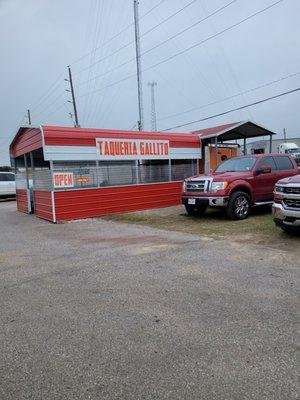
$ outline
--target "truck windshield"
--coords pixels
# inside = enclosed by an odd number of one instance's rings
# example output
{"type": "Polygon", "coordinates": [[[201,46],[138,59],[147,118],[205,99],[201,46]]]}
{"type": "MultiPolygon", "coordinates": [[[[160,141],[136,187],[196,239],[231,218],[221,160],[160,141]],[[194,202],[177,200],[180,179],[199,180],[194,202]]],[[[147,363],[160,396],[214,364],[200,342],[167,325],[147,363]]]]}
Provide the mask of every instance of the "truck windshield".
{"type": "Polygon", "coordinates": [[[300,148],[291,148],[293,149],[288,149],[288,153],[292,154],[299,153],[300,153],[300,148]]]}
{"type": "Polygon", "coordinates": [[[255,163],[256,159],[255,157],[243,157],[239,158],[235,158],[229,159],[225,161],[217,167],[215,171],[216,173],[229,172],[241,172],[250,171],[253,167],[255,163]]]}

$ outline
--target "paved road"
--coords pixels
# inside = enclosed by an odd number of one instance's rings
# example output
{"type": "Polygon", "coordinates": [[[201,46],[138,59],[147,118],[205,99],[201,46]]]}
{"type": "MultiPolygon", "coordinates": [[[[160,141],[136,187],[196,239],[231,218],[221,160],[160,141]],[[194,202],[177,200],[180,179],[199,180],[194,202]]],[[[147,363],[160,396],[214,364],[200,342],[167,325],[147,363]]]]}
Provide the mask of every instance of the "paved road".
{"type": "Polygon", "coordinates": [[[299,257],[280,251],[205,239],[197,236],[161,231],[144,227],[115,223],[103,220],[89,220],[56,225],[15,212],[15,203],[2,203],[0,210],[0,400],[100,399],[104,400],[151,399],[189,400],[210,399],[225,400],[264,399],[289,400],[297,398],[296,374],[297,328],[297,297],[299,257]]]}

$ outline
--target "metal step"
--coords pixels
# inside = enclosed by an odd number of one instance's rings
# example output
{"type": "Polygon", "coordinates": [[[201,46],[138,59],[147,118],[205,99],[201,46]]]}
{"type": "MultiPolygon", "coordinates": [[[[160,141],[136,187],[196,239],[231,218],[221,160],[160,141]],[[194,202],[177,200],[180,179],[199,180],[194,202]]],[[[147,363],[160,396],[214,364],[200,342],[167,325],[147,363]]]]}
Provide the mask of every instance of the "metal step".
{"type": "Polygon", "coordinates": [[[265,202],[255,202],[254,205],[255,206],[271,205],[273,204],[273,201],[267,201],[265,202]]]}

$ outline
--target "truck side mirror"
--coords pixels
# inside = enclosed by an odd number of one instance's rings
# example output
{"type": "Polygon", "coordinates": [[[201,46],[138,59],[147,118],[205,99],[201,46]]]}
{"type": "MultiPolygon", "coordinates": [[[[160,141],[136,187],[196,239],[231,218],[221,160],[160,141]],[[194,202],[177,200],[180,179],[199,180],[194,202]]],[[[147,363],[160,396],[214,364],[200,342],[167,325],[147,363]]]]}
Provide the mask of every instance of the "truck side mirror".
{"type": "Polygon", "coordinates": [[[271,173],[272,169],[270,165],[263,165],[259,168],[258,168],[256,172],[257,172],[257,175],[262,174],[271,173]]]}

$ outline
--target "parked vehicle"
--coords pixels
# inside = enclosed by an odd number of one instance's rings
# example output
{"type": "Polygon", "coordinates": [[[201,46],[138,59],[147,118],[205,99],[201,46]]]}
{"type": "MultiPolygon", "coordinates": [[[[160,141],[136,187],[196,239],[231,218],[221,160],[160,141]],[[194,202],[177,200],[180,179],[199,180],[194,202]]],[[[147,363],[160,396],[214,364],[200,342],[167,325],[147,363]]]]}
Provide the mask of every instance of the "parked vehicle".
{"type": "Polygon", "coordinates": [[[296,175],[288,178],[279,180],[275,186],[274,197],[274,202],[272,208],[274,219],[275,224],[284,230],[289,231],[300,230],[300,175],[296,175]]]}
{"type": "Polygon", "coordinates": [[[260,154],[256,155],[236,157],[227,160],[218,166],[212,174],[205,174],[191,177],[185,180],[183,184],[182,195],[182,202],[185,206],[186,210],[189,215],[204,214],[208,207],[225,207],[228,218],[240,220],[247,218],[250,212],[252,206],[264,205],[273,203],[273,194],[275,183],[280,179],[298,174],[298,169],[294,159],[290,155],[282,154],[260,154]]]}
{"type": "Polygon", "coordinates": [[[16,192],[15,179],[15,174],[11,172],[0,172],[0,196],[4,197],[5,196],[15,196],[16,192]]]}
{"type": "Polygon", "coordinates": [[[300,165],[300,148],[294,143],[281,143],[278,147],[278,151],[279,153],[290,154],[295,160],[298,165],[300,165]]]}

